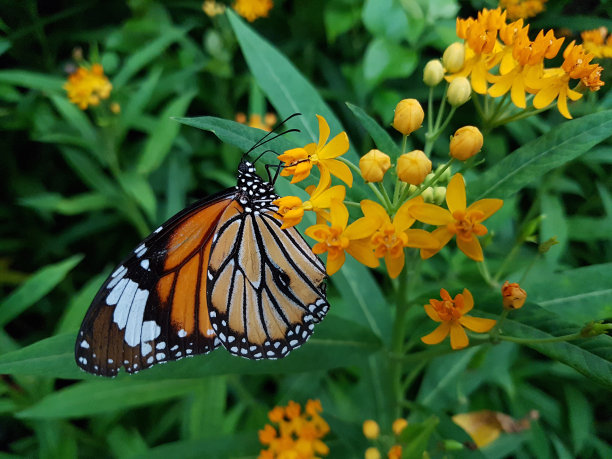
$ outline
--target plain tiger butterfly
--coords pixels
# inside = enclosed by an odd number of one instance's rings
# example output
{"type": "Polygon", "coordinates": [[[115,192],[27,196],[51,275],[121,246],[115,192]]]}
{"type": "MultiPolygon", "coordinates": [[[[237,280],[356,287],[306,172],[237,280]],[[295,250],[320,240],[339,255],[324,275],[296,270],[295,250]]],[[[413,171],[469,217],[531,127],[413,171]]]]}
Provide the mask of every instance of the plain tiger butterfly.
{"type": "Polygon", "coordinates": [[[329,308],[325,292],[326,268],[295,228],[281,229],[281,222],[276,216],[274,182],[278,174],[267,183],[258,175],[253,164],[244,159],[247,154],[267,141],[267,134],[245,154],[238,167],[236,186],[196,202],[164,223],[142,242],[112,273],[97,293],[82,323],[75,346],[76,363],[84,370],[97,375],[115,376],[123,366],[128,373],[135,373],[156,364],[207,353],[222,345],[232,354],[250,359],[275,359],[285,357],[309,338],[316,323],[323,319],[329,308]]]}

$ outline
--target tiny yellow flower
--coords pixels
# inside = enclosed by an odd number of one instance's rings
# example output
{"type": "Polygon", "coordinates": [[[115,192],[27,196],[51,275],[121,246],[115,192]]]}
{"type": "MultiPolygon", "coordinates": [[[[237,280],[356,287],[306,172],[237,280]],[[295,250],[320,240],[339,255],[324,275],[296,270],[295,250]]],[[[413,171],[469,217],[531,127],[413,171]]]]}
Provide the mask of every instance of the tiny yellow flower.
{"type": "Polygon", "coordinates": [[[483,135],[477,127],[473,126],[465,126],[458,129],[452,137],[450,143],[450,156],[459,160],[464,161],[477,154],[481,149],[483,145],[483,135]]]}
{"type": "Polygon", "coordinates": [[[455,42],[448,46],[444,51],[442,59],[442,63],[447,72],[452,74],[460,71],[463,66],[465,58],[465,49],[464,44],[459,42],[455,42]]]}
{"type": "Polygon", "coordinates": [[[426,85],[432,87],[436,86],[444,79],[444,75],[445,71],[443,66],[439,59],[433,59],[428,61],[424,68],[423,75],[423,80],[426,85]]]}
{"type": "Polygon", "coordinates": [[[476,261],[483,261],[483,251],[477,236],[487,235],[487,228],[481,223],[502,207],[503,201],[499,199],[483,199],[475,202],[468,207],[466,205],[465,183],[462,175],[458,173],[453,176],[448,185],[446,195],[447,210],[432,204],[425,203],[413,206],[410,210],[413,217],[422,222],[439,226],[432,234],[441,243],[436,250],[426,249],[421,249],[421,258],[426,259],[434,255],[449,242],[452,237],[456,235],[458,248],[470,258],[476,261]]]}
{"type": "Polygon", "coordinates": [[[447,93],[447,99],[450,104],[454,107],[458,107],[462,105],[468,101],[471,95],[472,87],[471,89],[470,82],[464,77],[457,77],[452,80],[449,85],[447,93]]]}
{"type": "Polygon", "coordinates": [[[90,106],[98,106],[101,100],[109,98],[112,89],[112,85],[106,76],[104,75],[103,68],[100,64],[95,64],[89,69],[85,67],[80,67],[73,73],[69,77],[63,88],[67,91],[70,102],[78,105],[81,110],[85,110],[90,106]]]}
{"type": "Polygon", "coordinates": [[[424,112],[422,107],[416,99],[404,99],[398,103],[395,109],[393,124],[393,127],[404,135],[408,135],[421,127],[424,119],[424,112]]]}
{"type": "Polygon", "coordinates": [[[369,439],[373,440],[378,438],[380,433],[380,428],[377,422],[373,420],[366,420],[363,424],[363,432],[365,437],[369,439]]]}
{"type": "Polygon", "coordinates": [[[400,445],[396,445],[392,446],[387,455],[388,459],[401,459],[402,455],[402,446],[400,445]]]}
{"type": "Polygon", "coordinates": [[[366,200],[361,201],[361,206],[364,217],[376,230],[371,237],[371,242],[376,257],[384,258],[388,273],[391,278],[396,278],[403,269],[405,262],[405,247],[436,249],[440,242],[428,232],[421,229],[408,229],[416,221],[410,214],[410,208],[415,205],[423,203],[423,198],[419,196],[404,203],[396,213],[392,221],[382,206],[374,201],[366,200]]]}
{"type": "Polygon", "coordinates": [[[430,303],[424,306],[427,315],[434,321],[441,324],[432,332],[421,339],[424,343],[430,345],[437,344],[443,341],[450,333],[451,347],[456,350],[464,348],[469,344],[469,340],[465,331],[464,327],[472,331],[479,333],[487,332],[492,329],[496,322],[495,320],[482,318],[478,318],[465,315],[474,307],[474,301],[471,293],[468,289],[464,289],[462,294],[457,294],[454,299],[450,297],[449,293],[443,288],[440,290],[441,300],[430,299],[430,303]]]}
{"type": "Polygon", "coordinates": [[[342,132],[335,136],[330,142],[326,144],[330,134],[330,129],[326,120],[322,116],[317,115],[319,126],[319,139],[317,144],[313,143],[308,144],[302,148],[296,148],[286,151],[277,158],[284,163],[284,167],[281,176],[293,176],[291,183],[296,183],[308,177],[313,165],[317,165],[322,174],[325,169],[332,175],[336,176],[350,187],[352,184],[353,177],[348,166],[336,158],[346,153],[349,147],[349,141],[346,133],[342,132]]]}
{"type": "Polygon", "coordinates": [[[512,20],[520,18],[527,18],[535,16],[545,9],[544,4],[548,0],[499,0],[499,6],[506,10],[507,10],[508,18],[512,20]]]}
{"type": "Polygon", "coordinates": [[[381,454],[377,448],[375,447],[371,447],[367,448],[364,455],[365,459],[381,459],[381,454]]]}
{"type": "Polygon", "coordinates": [[[518,309],[524,306],[527,295],[524,289],[522,289],[518,283],[511,283],[506,280],[501,289],[502,296],[503,300],[503,305],[504,309],[518,309]]]}
{"type": "Polygon", "coordinates": [[[222,3],[218,3],[214,0],[205,0],[202,5],[202,9],[208,17],[213,17],[225,13],[225,7],[222,3]]]}
{"type": "Polygon", "coordinates": [[[400,180],[415,186],[421,184],[432,169],[432,161],[420,150],[414,150],[399,156],[397,163],[397,173],[400,180]]]}
{"type": "Polygon", "coordinates": [[[359,166],[362,176],[366,182],[381,182],[384,175],[391,166],[390,157],[386,154],[376,149],[372,149],[360,159],[359,166]]]}
{"type": "Polygon", "coordinates": [[[317,254],[328,253],[326,266],[328,275],[332,275],[340,269],[345,260],[345,251],[367,267],[377,267],[379,263],[372,250],[369,239],[372,234],[376,229],[370,222],[363,218],[347,226],[349,216],[348,211],[342,202],[333,199],[330,206],[330,225],[322,223],[311,226],[304,233],[318,242],[313,246],[313,252],[317,254]]]}
{"type": "Polygon", "coordinates": [[[408,425],[408,423],[406,419],[402,418],[399,418],[394,421],[392,425],[392,429],[395,435],[399,436],[402,432],[408,425]]]}
{"type": "Polygon", "coordinates": [[[236,0],[233,5],[233,9],[241,16],[248,20],[250,22],[252,22],[259,18],[268,16],[269,11],[273,8],[273,4],[272,0],[236,0]]]}

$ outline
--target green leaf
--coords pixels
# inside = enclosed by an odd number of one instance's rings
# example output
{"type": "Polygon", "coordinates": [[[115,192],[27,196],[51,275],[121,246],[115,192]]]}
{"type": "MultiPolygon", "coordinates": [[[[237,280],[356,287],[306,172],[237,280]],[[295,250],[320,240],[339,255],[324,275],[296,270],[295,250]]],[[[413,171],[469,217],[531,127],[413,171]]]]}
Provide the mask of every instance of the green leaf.
{"type": "Polygon", "coordinates": [[[77,331],[86,313],[96,294],[110,273],[110,269],[109,272],[100,274],[89,280],[77,293],[73,295],[63,313],[56,328],[58,334],[77,331]]]}
{"type": "Polygon", "coordinates": [[[592,320],[600,320],[612,317],[612,289],[609,281],[612,277],[612,263],[608,263],[577,268],[558,273],[541,273],[537,276],[530,276],[521,284],[528,293],[528,300],[536,303],[541,307],[580,326],[592,320]]]}
{"type": "Polygon", "coordinates": [[[122,130],[121,134],[123,135],[128,128],[134,125],[135,119],[141,115],[148,103],[150,103],[153,94],[162,73],[162,67],[153,67],[148,73],[146,78],[122,106],[121,117],[122,124],[119,128],[122,130]]]}
{"type": "Polygon", "coordinates": [[[348,107],[359,121],[363,127],[369,133],[377,147],[377,148],[393,157],[397,157],[402,152],[397,144],[391,137],[386,130],[382,128],[379,124],[362,109],[357,106],[347,102],[346,104],[348,107]]]}
{"type": "Polygon", "coordinates": [[[59,284],[74,267],[82,260],[83,256],[79,254],[57,263],[43,267],[37,271],[6,298],[2,302],[0,306],[0,327],[14,319],[44,296],[59,284]]]}
{"type": "MultiPolygon", "coordinates": [[[[236,146],[243,151],[247,151],[268,133],[260,129],[247,126],[236,122],[215,117],[205,116],[204,117],[182,118],[173,118],[180,123],[213,133],[223,142],[236,146]]],[[[276,151],[280,153],[296,147],[296,144],[289,140],[291,133],[277,138],[267,144],[264,148],[276,151]]]]}
{"type": "Polygon", "coordinates": [[[507,198],[531,183],[536,183],[548,172],[561,166],[587,152],[594,146],[612,135],[612,110],[592,114],[573,120],[565,122],[533,141],[519,148],[501,161],[493,166],[476,182],[469,185],[468,190],[474,200],[487,197],[496,198],[507,198]]]}
{"type": "Polygon", "coordinates": [[[405,12],[399,0],[367,0],[364,5],[362,13],[362,19],[365,26],[374,37],[383,37],[398,42],[406,37],[406,32],[408,29],[408,20],[405,12]]]}
{"type": "MultiPolygon", "coordinates": [[[[158,366],[134,376],[123,374],[119,378],[134,379],[197,378],[210,375],[237,374],[296,373],[322,370],[366,363],[367,356],[380,349],[381,345],[380,340],[369,330],[353,322],[345,320],[330,314],[322,323],[316,326],[313,337],[304,345],[284,359],[273,361],[254,361],[233,357],[222,348],[207,355],[158,366]]],[[[31,375],[71,379],[95,378],[79,370],[74,360],[76,332],[56,336],[40,341],[22,349],[0,356],[0,374],[31,375]]]]}
{"type": "Polygon", "coordinates": [[[341,0],[333,2],[326,2],[323,14],[324,21],[328,42],[333,43],[338,36],[346,32],[357,25],[361,17],[361,9],[360,5],[350,0],[341,0]]]}
{"type": "Polygon", "coordinates": [[[407,445],[402,448],[402,458],[422,458],[427,448],[431,437],[439,423],[439,419],[435,416],[431,416],[422,422],[414,424],[409,424],[402,432],[398,440],[399,440],[400,444],[407,445]]]}
{"type": "Polygon", "coordinates": [[[167,49],[170,45],[184,36],[187,30],[174,28],[170,28],[162,32],[159,37],[134,53],[126,60],[120,71],[112,80],[115,89],[119,89],[127,83],[129,79],[154,60],[167,49]]]}
{"type": "MultiPolygon", "coordinates": [[[[310,142],[318,140],[318,122],[315,115],[321,115],[326,119],[330,127],[332,137],[344,129],[338,119],[326,104],[316,90],[295,67],[292,63],[267,41],[262,38],[240,18],[233,11],[228,9],[226,13],[233,28],[247,63],[258,83],[282,118],[295,113],[302,113],[303,116],[296,118],[295,122],[302,131],[300,138],[302,142],[310,142]]],[[[357,155],[351,146],[347,158],[355,160],[357,155]]]]}
{"type": "Polygon", "coordinates": [[[201,382],[196,379],[169,379],[157,381],[147,381],[135,378],[130,380],[102,380],[82,382],[59,391],[50,394],[34,405],[17,413],[15,417],[27,419],[55,419],[83,417],[157,403],[191,393],[201,382]]]}
{"type": "Polygon", "coordinates": [[[156,169],[160,166],[171,149],[181,125],[171,118],[176,117],[180,117],[184,115],[196,94],[192,91],[176,99],[166,107],[164,111],[160,114],[159,119],[152,133],[147,140],[141,157],[138,163],[137,170],[139,174],[148,174],[156,169]]]}
{"type": "Polygon", "coordinates": [[[165,459],[174,457],[184,459],[199,459],[203,457],[218,459],[232,457],[249,457],[253,456],[253,452],[261,448],[256,432],[246,432],[240,434],[217,436],[210,437],[205,439],[181,441],[166,443],[151,449],[141,455],[134,456],[130,456],[130,459],[165,459]]]}
{"type": "Polygon", "coordinates": [[[416,67],[417,63],[417,54],[414,50],[402,46],[383,38],[375,38],[368,46],[365,52],[363,63],[363,71],[366,82],[371,86],[375,86],[385,79],[396,78],[405,78],[412,74],[416,67]]]}
{"type": "Polygon", "coordinates": [[[83,182],[93,189],[110,198],[115,198],[119,195],[119,191],[116,186],[105,174],[99,166],[83,153],[71,148],[65,147],[60,150],[68,163],[79,176],[83,182]]]}
{"type": "Polygon", "coordinates": [[[82,137],[84,141],[88,143],[90,147],[90,151],[95,154],[100,164],[106,164],[107,160],[99,152],[99,144],[98,135],[95,128],[92,125],[87,115],[74,104],[70,103],[67,98],[59,95],[51,95],[50,98],[56,108],[64,118],[71,125],[77,130],[82,137]]]}
{"type": "Polygon", "coordinates": [[[118,175],[117,178],[123,189],[142,207],[150,221],[154,221],[157,208],[156,197],[148,181],[142,176],[133,172],[126,172],[118,175]]]}
{"type": "Polygon", "coordinates": [[[55,212],[64,215],[75,215],[96,210],[100,210],[109,207],[110,203],[105,196],[98,193],[84,193],[67,198],[62,197],[59,193],[43,193],[36,195],[20,199],[20,204],[41,211],[55,212]]]}
{"type": "Polygon", "coordinates": [[[569,423],[574,456],[578,457],[589,438],[592,434],[592,428],[595,424],[592,407],[586,396],[574,386],[568,384],[564,386],[568,410],[568,414],[567,418],[569,423]]]}
{"type": "Polygon", "coordinates": [[[0,83],[5,83],[34,90],[53,92],[60,92],[65,81],[64,79],[46,74],[42,74],[23,70],[10,69],[8,70],[0,70],[0,83]]]}
{"type": "Polygon", "coordinates": [[[540,241],[546,241],[555,236],[559,243],[552,246],[550,250],[544,254],[545,259],[549,266],[554,269],[563,255],[567,246],[568,232],[567,220],[560,197],[547,193],[543,193],[541,197],[541,212],[544,217],[541,223],[540,230],[540,241]]]}

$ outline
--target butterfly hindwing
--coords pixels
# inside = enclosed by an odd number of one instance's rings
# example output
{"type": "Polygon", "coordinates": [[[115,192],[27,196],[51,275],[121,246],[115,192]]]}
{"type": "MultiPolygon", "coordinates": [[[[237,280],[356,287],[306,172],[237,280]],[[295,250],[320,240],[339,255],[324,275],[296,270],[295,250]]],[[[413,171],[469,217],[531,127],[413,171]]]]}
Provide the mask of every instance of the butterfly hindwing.
{"type": "Polygon", "coordinates": [[[122,366],[129,372],[135,372],[158,363],[209,352],[219,345],[210,323],[206,301],[206,276],[211,243],[220,216],[233,199],[234,191],[230,190],[195,204],[166,222],[139,245],[128,258],[116,268],[100,289],[85,317],[75,347],[75,355],[78,366],[91,373],[108,376],[116,375],[122,366]]]}

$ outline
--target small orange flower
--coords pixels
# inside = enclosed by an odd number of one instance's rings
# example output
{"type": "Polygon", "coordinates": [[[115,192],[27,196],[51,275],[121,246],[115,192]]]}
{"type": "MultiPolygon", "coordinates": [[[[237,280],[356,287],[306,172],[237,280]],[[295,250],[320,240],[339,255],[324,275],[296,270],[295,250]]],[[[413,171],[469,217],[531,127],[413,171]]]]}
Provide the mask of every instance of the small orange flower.
{"type": "Polygon", "coordinates": [[[503,201],[499,199],[485,199],[477,201],[466,208],[466,197],[464,180],[462,175],[458,173],[453,176],[448,185],[446,195],[447,210],[432,204],[425,203],[414,205],[410,210],[412,216],[418,220],[425,223],[439,226],[432,234],[441,243],[437,249],[421,249],[421,258],[426,259],[434,255],[449,242],[452,237],[456,235],[458,248],[475,261],[483,261],[484,257],[480,243],[477,237],[487,234],[487,228],[481,223],[502,207],[503,201]]]}
{"type": "Polygon", "coordinates": [[[518,283],[511,283],[506,280],[501,289],[502,296],[503,300],[503,305],[504,309],[519,309],[524,305],[527,295],[524,289],[522,289],[518,283]]]}
{"type": "Polygon", "coordinates": [[[332,275],[340,269],[345,260],[345,251],[367,267],[377,267],[379,263],[372,250],[369,239],[376,229],[370,222],[363,218],[347,226],[349,214],[343,203],[335,200],[330,204],[330,226],[324,223],[311,226],[304,231],[307,235],[317,241],[313,248],[313,252],[317,254],[328,253],[326,266],[328,275],[332,275]]]}
{"type": "Polygon", "coordinates": [[[69,77],[63,88],[67,91],[70,102],[78,105],[81,110],[85,110],[90,106],[98,106],[101,100],[109,98],[112,89],[112,85],[104,74],[103,67],[99,64],[95,64],[89,69],[85,67],[80,67],[73,73],[69,77]]]}
{"type": "Polygon", "coordinates": [[[451,346],[454,350],[465,348],[469,343],[467,335],[463,327],[467,328],[472,331],[479,333],[487,332],[492,329],[497,321],[491,319],[477,318],[465,315],[474,307],[473,297],[469,289],[464,289],[462,294],[457,294],[453,300],[445,289],[441,289],[440,293],[442,300],[430,299],[430,303],[424,306],[426,313],[431,319],[441,324],[432,332],[421,339],[424,343],[430,345],[437,344],[443,341],[450,334],[451,346]]]}
{"type": "Polygon", "coordinates": [[[269,11],[273,8],[273,4],[272,0],[236,0],[233,5],[234,10],[241,16],[248,20],[250,22],[252,22],[259,18],[268,16],[269,11]]]}
{"type": "Polygon", "coordinates": [[[388,459],[400,459],[402,455],[402,449],[401,445],[395,445],[389,450],[388,455],[388,459]]]}
{"type": "Polygon", "coordinates": [[[295,183],[305,179],[309,175],[313,165],[317,166],[323,175],[324,170],[344,181],[349,187],[352,186],[353,177],[347,165],[335,158],[342,155],[348,151],[349,145],[348,137],[344,131],[334,137],[330,142],[326,144],[330,134],[330,129],[326,120],[322,116],[317,115],[319,126],[319,137],[318,144],[312,143],[308,144],[302,148],[297,148],[285,151],[278,159],[286,163],[280,175],[285,176],[294,175],[290,183],[295,183]]]}

